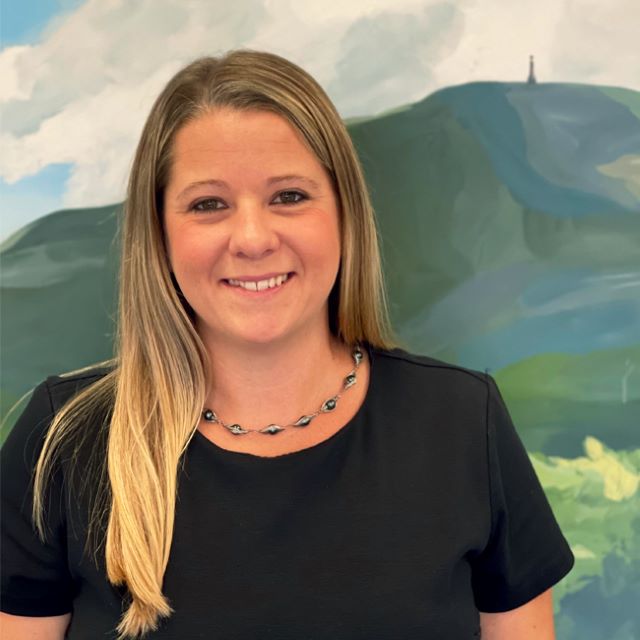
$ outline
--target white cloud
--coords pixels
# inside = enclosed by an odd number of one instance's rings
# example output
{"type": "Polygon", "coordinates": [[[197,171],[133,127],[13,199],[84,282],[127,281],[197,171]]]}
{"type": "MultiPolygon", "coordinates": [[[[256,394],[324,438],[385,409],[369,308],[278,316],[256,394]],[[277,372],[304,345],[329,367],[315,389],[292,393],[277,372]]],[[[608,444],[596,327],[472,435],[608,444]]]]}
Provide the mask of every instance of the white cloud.
{"type": "Polygon", "coordinates": [[[70,15],[38,46],[10,48],[0,54],[0,70],[7,79],[0,104],[0,117],[2,121],[0,173],[7,183],[14,183],[22,177],[35,174],[46,165],[58,162],[76,163],[62,204],[67,207],[91,206],[123,200],[127,173],[139,133],[153,101],[169,78],[190,60],[201,55],[216,53],[237,46],[237,36],[252,37],[265,13],[260,0],[238,0],[230,10],[226,5],[190,1],[159,0],[130,3],[123,0],[91,0],[70,15]]]}
{"type": "Polygon", "coordinates": [[[437,2],[409,11],[388,10],[360,17],[352,23],[340,42],[340,58],[336,67],[337,75],[329,86],[329,92],[340,97],[341,113],[348,115],[370,115],[401,103],[406,103],[423,97],[433,86],[434,69],[443,58],[458,47],[463,31],[463,13],[453,2],[437,2]]]}
{"type": "Polygon", "coordinates": [[[459,47],[449,55],[439,59],[435,66],[435,81],[438,86],[456,85],[472,81],[499,80],[510,82],[521,82],[526,80],[528,73],[529,56],[534,54],[537,73],[541,80],[550,80],[549,50],[552,43],[553,27],[561,12],[562,3],[555,0],[520,0],[516,2],[493,1],[487,2],[476,1],[464,11],[465,29],[459,47]]]}
{"type": "Polygon", "coordinates": [[[570,81],[578,77],[580,82],[640,89],[640,3],[636,0],[610,0],[603,2],[596,0],[570,0],[565,3],[554,34],[551,58],[555,76],[560,80],[570,81]]]}
{"type": "Polygon", "coordinates": [[[197,0],[89,0],[76,10],[52,23],[38,45],[8,48],[0,53],[1,176],[10,184],[54,162],[74,162],[63,204],[68,207],[97,205],[122,201],[128,171],[138,136],[153,101],[170,77],[192,59],[240,47],[266,49],[285,56],[307,69],[327,90],[344,117],[373,113],[418,99],[443,86],[477,80],[525,80],[529,54],[534,52],[540,81],[594,82],[639,88],[640,54],[634,44],[634,26],[640,23],[640,5],[634,0],[564,0],[523,0],[517,3],[504,0],[345,0],[321,3],[310,0],[236,0],[232,3],[197,0]]]}
{"type": "Polygon", "coordinates": [[[458,84],[474,80],[524,81],[528,74],[528,55],[534,54],[538,79],[543,82],[568,82],[623,86],[640,90],[640,49],[637,45],[640,16],[640,4],[635,0],[523,0],[514,3],[503,0],[475,0],[464,10],[465,30],[460,45],[451,56],[443,56],[436,65],[436,80],[439,86],[458,84]]]}
{"type": "Polygon", "coordinates": [[[32,87],[25,86],[29,80],[19,75],[19,69],[20,57],[25,54],[27,55],[33,48],[26,46],[14,46],[6,49],[0,54],[0,76],[3,80],[0,84],[0,104],[8,103],[13,100],[24,100],[28,99],[32,87]]]}

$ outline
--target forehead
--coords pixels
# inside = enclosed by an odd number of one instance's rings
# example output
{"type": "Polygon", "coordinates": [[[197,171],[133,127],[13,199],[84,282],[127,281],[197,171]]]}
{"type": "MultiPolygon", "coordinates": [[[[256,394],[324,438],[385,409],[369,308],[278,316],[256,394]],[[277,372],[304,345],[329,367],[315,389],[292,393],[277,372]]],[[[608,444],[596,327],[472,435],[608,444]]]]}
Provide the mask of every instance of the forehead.
{"type": "Polygon", "coordinates": [[[318,160],[308,147],[302,135],[283,117],[268,111],[243,111],[227,109],[218,109],[196,118],[179,129],[175,136],[172,151],[172,159],[176,169],[180,169],[181,165],[196,165],[202,163],[206,165],[255,160],[262,162],[276,162],[281,159],[289,160],[294,158],[298,161],[312,166],[319,165],[318,160]]]}
{"type": "Polygon", "coordinates": [[[164,200],[179,202],[189,197],[197,186],[206,184],[241,190],[261,189],[270,186],[276,176],[303,176],[309,179],[307,183],[333,197],[337,196],[331,174],[310,149],[301,133],[282,116],[268,111],[240,111],[226,108],[208,112],[187,123],[176,132],[171,152],[168,178],[164,191],[164,200]]]}

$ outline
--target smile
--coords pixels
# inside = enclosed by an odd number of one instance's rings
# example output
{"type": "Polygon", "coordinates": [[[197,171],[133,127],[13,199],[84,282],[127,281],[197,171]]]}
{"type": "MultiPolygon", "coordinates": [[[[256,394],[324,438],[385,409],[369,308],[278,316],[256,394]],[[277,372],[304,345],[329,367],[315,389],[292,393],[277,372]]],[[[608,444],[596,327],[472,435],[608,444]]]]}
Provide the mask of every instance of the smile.
{"type": "Polygon", "coordinates": [[[294,274],[285,274],[271,279],[257,282],[247,281],[244,282],[236,280],[222,280],[227,287],[234,289],[241,295],[248,295],[252,297],[270,295],[282,289],[289,280],[291,280],[294,274]]]}

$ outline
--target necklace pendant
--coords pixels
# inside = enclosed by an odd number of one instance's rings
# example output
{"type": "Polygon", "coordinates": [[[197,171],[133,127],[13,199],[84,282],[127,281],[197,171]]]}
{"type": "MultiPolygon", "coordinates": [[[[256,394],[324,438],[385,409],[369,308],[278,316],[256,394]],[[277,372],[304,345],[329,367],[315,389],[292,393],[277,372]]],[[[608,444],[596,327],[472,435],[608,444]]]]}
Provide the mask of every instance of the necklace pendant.
{"type": "Polygon", "coordinates": [[[320,410],[322,412],[329,412],[335,409],[335,408],[337,404],[337,396],[333,396],[335,397],[329,399],[325,401],[320,410]]]}
{"type": "Polygon", "coordinates": [[[227,427],[227,428],[232,434],[237,435],[249,433],[249,431],[244,429],[241,425],[237,424],[233,424],[227,427]]]}
{"type": "Polygon", "coordinates": [[[218,418],[216,414],[212,410],[208,409],[207,409],[202,413],[204,420],[205,420],[209,422],[218,422],[218,418]]]}
{"type": "Polygon", "coordinates": [[[293,426],[300,427],[304,427],[306,426],[310,423],[314,416],[310,415],[302,415],[293,425],[293,426]]]}
{"type": "Polygon", "coordinates": [[[356,373],[352,372],[345,377],[344,382],[343,388],[346,390],[347,389],[355,384],[357,379],[356,377],[356,373]]]}
{"type": "Polygon", "coordinates": [[[279,433],[279,432],[284,430],[284,428],[278,425],[275,424],[271,424],[266,427],[260,430],[261,433],[265,433],[273,435],[279,433]]]}

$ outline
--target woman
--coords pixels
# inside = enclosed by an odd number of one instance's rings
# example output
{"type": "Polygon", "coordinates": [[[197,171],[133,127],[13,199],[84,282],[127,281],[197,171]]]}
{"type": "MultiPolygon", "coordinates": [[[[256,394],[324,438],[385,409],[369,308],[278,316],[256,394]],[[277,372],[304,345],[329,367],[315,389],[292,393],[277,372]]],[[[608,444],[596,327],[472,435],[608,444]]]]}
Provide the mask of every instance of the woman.
{"type": "Polygon", "coordinates": [[[406,352],[393,336],[387,314],[374,216],[357,156],[341,119],[321,87],[304,70],[274,54],[239,49],[219,58],[200,58],[179,72],[159,95],[144,127],[130,175],[123,228],[117,357],[105,367],[51,378],[38,387],[3,449],[3,622],[15,637],[40,629],[52,637],[183,638],[474,638],[553,638],[551,587],[570,570],[574,558],[558,527],[493,379],[485,374],[406,352]],[[33,493],[26,492],[33,471],[33,493]]]}

